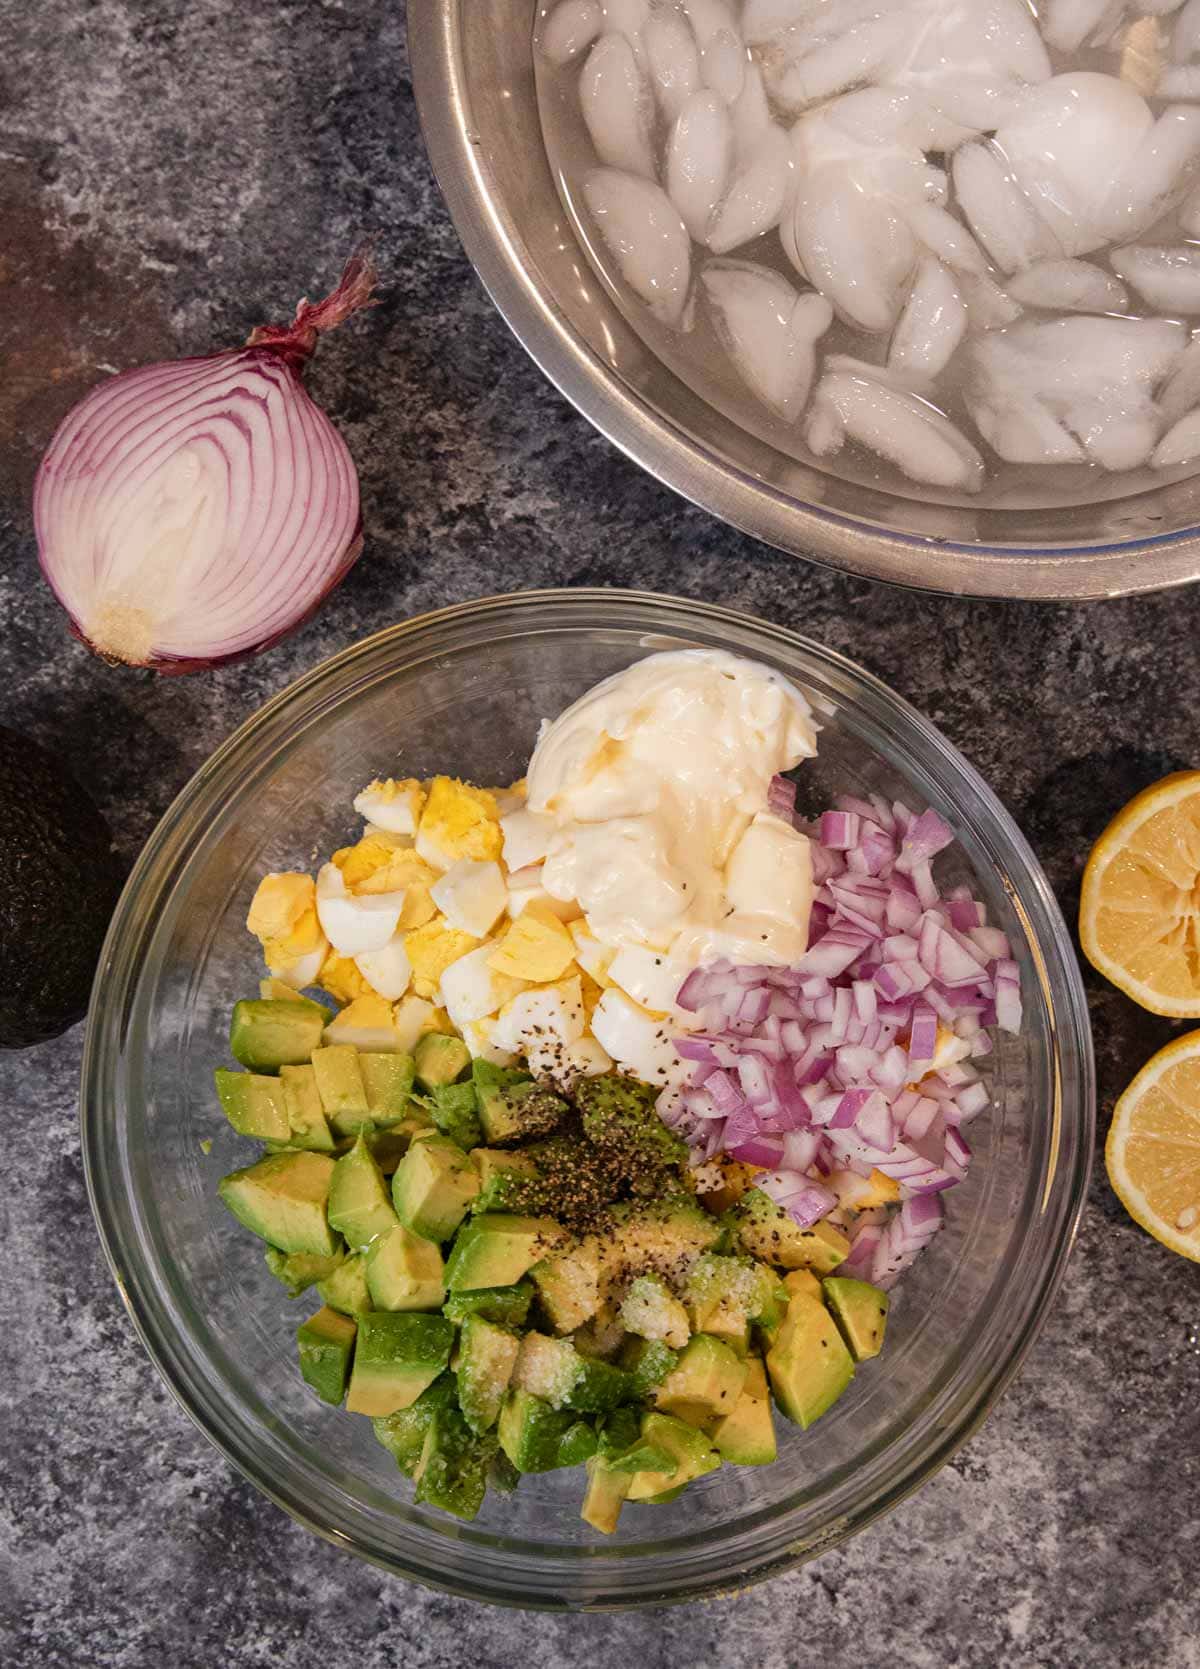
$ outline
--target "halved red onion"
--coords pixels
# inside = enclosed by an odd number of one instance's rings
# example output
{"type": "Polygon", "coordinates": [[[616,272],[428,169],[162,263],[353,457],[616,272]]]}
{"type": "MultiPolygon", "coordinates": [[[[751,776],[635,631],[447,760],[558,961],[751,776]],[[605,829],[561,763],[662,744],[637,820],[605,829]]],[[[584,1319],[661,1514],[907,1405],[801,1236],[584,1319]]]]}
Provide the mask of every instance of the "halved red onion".
{"type": "Polygon", "coordinates": [[[78,638],[106,659],[176,673],[195,671],[265,649],[304,622],[355,562],[362,545],[358,477],[344,440],[303,388],[301,374],[321,335],[370,303],[376,273],[365,246],[350,259],[334,292],[316,304],[300,302],[292,325],[259,327],[244,348],[127,371],[94,388],[60,425],[41,463],[34,490],[34,517],[41,565],[78,638]]]}

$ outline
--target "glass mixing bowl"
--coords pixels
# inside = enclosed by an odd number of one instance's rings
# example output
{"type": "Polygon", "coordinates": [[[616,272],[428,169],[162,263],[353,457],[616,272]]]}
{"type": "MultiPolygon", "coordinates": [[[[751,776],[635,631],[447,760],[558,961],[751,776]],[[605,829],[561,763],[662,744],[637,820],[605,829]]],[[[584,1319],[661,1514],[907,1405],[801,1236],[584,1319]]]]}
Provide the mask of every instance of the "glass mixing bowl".
{"type": "Polygon", "coordinates": [[[140,858],[111,926],[95,989],[81,1090],[84,1148],[93,1208],[117,1282],[145,1345],[177,1398],[210,1439],[270,1498],[329,1540],[399,1574],[476,1599],[527,1607],[607,1609],[691,1598],[758,1580],[827,1549],[905,1497],[955,1451],[1012,1375],[1053,1299],[1084,1197],[1093,1140],[1093,1070],[1085,1000],[1067,932],[1044,876],[1011,819],[969,765],[930,724],[866,672],[812,641],[728,610],[651,595],[592,590],[514,595],[469,603],[395,626],[329,660],[264,707],[217,752],[170,808],[140,858]],[[554,715],[592,684],[650,652],[683,646],[719,646],[773,665],[806,690],[823,723],[819,759],[801,770],[801,808],[817,809],[836,792],[878,790],[941,810],[960,836],[945,873],[972,881],[1013,944],[1025,984],[1025,1031],[996,1050],[995,1108],[973,1123],[974,1167],[949,1199],[948,1226],[899,1289],[885,1353],[807,1435],[780,1419],[781,1460],[765,1469],[722,1468],[669,1505],[627,1510],[610,1540],[580,1522],[581,1472],[531,1476],[465,1526],[420,1506],[366,1421],[320,1404],[299,1380],[293,1330],[311,1306],[289,1302],[264,1265],[261,1249],[218,1202],[217,1179],[253,1155],[220,1116],[211,1071],[226,1062],[230,1003],[255,992],[261,963],[243,922],[256,881],[267,869],[307,868],[355,835],[351,797],[372,775],[453,773],[491,784],[521,775],[542,717],[554,715]]]}

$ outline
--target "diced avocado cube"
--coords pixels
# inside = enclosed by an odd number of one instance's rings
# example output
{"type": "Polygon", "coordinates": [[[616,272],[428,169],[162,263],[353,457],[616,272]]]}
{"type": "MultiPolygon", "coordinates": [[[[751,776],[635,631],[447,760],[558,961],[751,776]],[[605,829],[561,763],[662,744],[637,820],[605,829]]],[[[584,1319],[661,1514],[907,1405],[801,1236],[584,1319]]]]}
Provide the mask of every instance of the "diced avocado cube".
{"type": "Polygon", "coordinates": [[[454,1326],[441,1316],[411,1313],[372,1312],[359,1317],[357,1342],[346,1404],[348,1411],[375,1416],[388,1415],[411,1405],[447,1366],[454,1340],[454,1326]]]}
{"type": "Polygon", "coordinates": [[[616,1408],[620,1403],[628,1401],[633,1394],[630,1375],[615,1365],[597,1359],[579,1355],[580,1370],[565,1399],[566,1405],[582,1413],[605,1413],[616,1408]]]}
{"type": "Polygon", "coordinates": [[[457,1376],[459,1403],[464,1417],[474,1433],[481,1434],[491,1429],[498,1419],[504,1395],[509,1385],[521,1343],[515,1334],[477,1315],[464,1319],[459,1338],[457,1376]]]}
{"type": "Polygon", "coordinates": [[[605,1298],[596,1314],[581,1327],[577,1328],[572,1336],[576,1349],[582,1354],[591,1358],[610,1361],[617,1357],[628,1337],[615,1306],[610,1299],[605,1298]]]}
{"type": "Polygon", "coordinates": [[[333,1152],[334,1138],[324,1114],[314,1070],[311,1065],[284,1065],[280,1068],[279,1079],[282,1086],[289,1127],[288,1145],[321,1152],[333,1152]]]}
{"type": "Polygon", "coordinates": [[[454,1375],[444,1371],[410,1406],[385,1417],[377,1417],[372,1421],[377,1440],[392,1454],[402,1472],[411,1477],[419,1462],[426,1432],[436,1415],[443,1409],[457,1409],[457,1393],[454,1375]]]}
{"type": "Polygon", "coordinates": [[[388,1189],[377,1162],[360,1134],[350,1152],[338,1159],[334,1165],[329,1195],[329,1215],[332,1226],[343,1235],[352,1250],[361,1250],[373,1239],[399,1223],[391,1204],[388,1189]]]}
{"type": "Polygon", "coordinates": [[[507,1115],[498,1112],[504,1092],[517,1085],[532,1083],[531,1075],[524,1070],[500,1066],[481,1057],[476,1057],[471,1064],[471,1083],[474,1090],[479,1118],[484,1129],[489,1129],[494,1122],[507,1123],[507,1115]]]}
{"type": "Polygon", "coordinates": [[[367,1282],[366,1260],[364,1253],[353,1253],[317,1283],[317,1291],[326,1305],[346,1315],[358,1316],[371,1310],[373,1306],[367,1282]]]}
{"type": "Polygon", "coordinates": [[[756,1319],[778,1281],[771,1270],[749,1257],[707,1253],[697,1259],[689,1275],[686,1290],[690,1319],[695,1331],[721,1338],[743,1356],[748,1346],[750,1320],[756,1319]]]}
{"type": "Polygon", "coordinates": [[[323,1006],[309,1000],[259,1000],[241,1000],[234,1005],[230,1035],[230,1050],[236,1060],[252,1071],[275,1072],[284,1064],[295,1065],[306,1063],[321,1043],[323,1030],[331,1015],[323,1006]]]}
{"type": "Polygon", "coordinates": [[[597,1456],[588,1461],[588,1484],[580,1514],[584,1521],[603,1534],[613,1534],[616,1530],[621,1509],[627,1497],[631,1481],[631,1474],[613,1471],[597,1456]]]}
{"type": "Polygon", "coordinates": [[[593,1426],[581,1418],[568,1427],[559,1442],[557,1464],[558,1468],[570,1468],[590,1460],[596,1453],[598,1440],[593,1426]]]}
{"type": "Polygon", "coordinates": [[[611,1073],[582,1079],[575,1088],[573,1097],[589,1141],[601,1147],[610,1146],[653,1166],[666,1169],[683,1165],[689,1160],[686,1144],[663,1122],[656,1109],[657,1090],[628,1077],[611,1073]]]}
{"type": "Polygon", "coordinates": [[[605,1256],[606,1274],[616,1285],[646,1273],[656,1273],[672,1282],[700,1254],[714,1248],[723,1233],[721,1224],[693,1202],[680,1200],[651,1205],[631,1202],[610,1208],[611,1230],[605,1256]]]}
{"type": "Polygon", "coordinates": [[[879,1288],[867,1282],[846,1277],[827,1277],[822,1284],[824,1299],[855,1361],[863,1361],[878,1355],[882,1348],[890,1302],[888,1295],[879,1288]]]}
{"type": "Polygon", "coordinates": [[[435,1410],[426,1430],[421,1452],[413,1473],[416,1486],[415,1498],[467,1522],[476,1516],[486,1495],[488,1473],[496,1439],[482,1441],[473,1434],[459,1409],[450,1404],[435,1410]]]}
{"type": "Polygon", "coordinates": [[[415,1121],[406,1121],[384,1130],[362,1131],[362,1137],[368,1150],[379,1166],[382,1175],[391,1178],[407,1151],[412,1139],[417,1135],[422,1134],[431,1127],[415,1121]]]}
{"type": "Polygon", "coordinates": [[[530,1183],[536,1183],[539,1174],[537,1166],[525,1154],[475,1146],[470,1156],[476,1166],[481,1186],[472,1207],[474,1211],[502,1211],[517,1212],[527,1209],[527,1202],[523,1195],[528,1195],[530,1183]]]}
{"type": "Polygon", "coordinates": [[[559,1447],[564,1434],[576,1419],[569,1410],[559,1410],[530,1392],[514,1388],[505,1393],[497,1427],[500,1445],[518,1472],[542,1472],[556,1469],[559,1464],[559,1447]]]}
{"type": "Polygon", "coordinates": [[[326,1306],[297,1329],[297,1342],[301,1373],[306,1383],[327,1403],[340,1405],[345,1395],[357,1330],[355,1322],[326,1306]]]}
{"type": "Polygon", "coordinates": [[[460,1038],[439,1032],[427,1032],[417,1040],[413,1056],[415,1079],[421,1088],[428,1092],[433,1091],[437,1086],[453,1084],[471,1064],[470,1050],[460,1038]]]}
{"type": "Polygon", "coordinates": [[[535,1290],[531,1281],[524,1279],[515,1284],[496,1288],[481,1288],[449,1294],[442,1311],[451,1321],[462,1323],[472,1314],[510,1329],[524,1327],[535,1290]]]}
{"type": "Polygon", "coordinates": [[[687,1484],[678,1484],[660,1493],[640,1499],[638,1505],[645,1505],[660,1506],[670,1504],[680,1497],[684,1492],[687,1484]]]}
{"type": "Polygon", "coordinates": [[[451,1292],[516,1284],[537,1262],[563,1244],[563,1231],[551,1219],[519,1216],[500,1213],[486,1213],[473,1218],[458,1231],[447,1266],[446,1285],[451,1292]]]}
{"type": "Polygon", "coordinates": [[[572,1333],[597,1314],[601,1306],[602,1288],[602,1257],[597,1243],[590,1237],[557,1256],[544,1259],[535,1265],[530,1272],[537,1289],[541,1306],[553,1330],[559,1334],[572,1333]]]}
{"type": "Polygon", "coordinates": [[[651,1274],[634,1279],[620,1307],[621,1320],[628,1331],[645,1339],[663,1341],[674,1349],[682,1349],[687,1343],[691,1333],[688,1313],[681,1301],[675,1297],[662,1279],[651,1274]]]}
{"type": "Polygon", "coordinates": [[[611,1364],[581,1355],[569,1341],[530,1331],[522,1340],[512,1380],[516,1387],[527,1390],[556,1407],[568,1407],[582,1413],[606,1412],[631,1395],[629,1375],[611,1364]]]}
{"type": "Polygon", "coordinates": [[[668,1470],[636,1472],[632,1477],[628,1497],[632,1501],[650,1501],[720,1467],[721,1458],[704,1433],[666,1414],[648,1412],[642,1420],[642,1436],[645,1441],[671,1456],[673,1466],[668,1470]]]}
{"type": "Polygon", "coordinates": [[[532,1081],[523,1081],[478,1098],[479,1116],[483,1133],[489,1143],[499,1144],[531,1139],[555,1130],[568,1110],[567,1102],[544,1086],[532,1081]]]}
{"type": "Polygon", "coordinates": [[[648,1442],[641,1434],[643,1409],[623,1404],[603,1418],[598,1435],[598,1454],[613,1471],[629,1474],[643,1470],[671,1471],[675,1463],[672,1455],[648,1442]]]}
{"type": "Polygon", "coordinates": [[[305,1253],[286,1254],[273,1247],[267,1247],[265,1260],[272,1275],[284,1285],[290,1297],[298,1297],[311,1286],[331,1276],[343,1262],[345,1254],[340,1247],[332,1256],[321,1256],[305,1253]]]}
{"type": "Polygon", "coordinates": [[[367,1109],[375,1128],[381,1130],[399,1124],[411,1115],[414,1107],[411,1100],[415,1071],[413,1057],[404,1053],[361,1052],[358,1063],[366,1095],[367,1109]]]}
{"type": "Polygon", "coordinates": [[[823,1301],[821,1282],[809,1268],[791,1270],[782,1280],[783,1303],[780,1311],[771,1319],[760,1324],[760,1334],[767,1350],[774,1343],[786,1314],[788,1301],[795,1292],[803,1292],[818,1300],[823,1301]]]}
{"type": "Polygon", "coordinates": [[[499,1446],[496,1438],[497,1446],[489,1464],[487,1478],[489,1488],[503,1494],[512,1494],[519,1485],[521,1476],[508,1457],[499,1446]]]}
{"type": "Polygon", "coordinates": [[[829,1273],[848,1256],[850,1245],[847,1236],[831,1224],[821,1221],[806,1228],[800,1228],[787,1213],[760,1189],[751,1188],[734,1211],[741,1248],[764,1262],[790,1269],[806,1267],[821,1275],[829,1273]]]}
{"type": "Polygon", "coordinates": [[[478,1173],[465,1152],[451,1141],[439,1136],[424,1136],[410,1145],[394,1174],[392,1184],[392,1202],[399,1220],[417,1234],[438,1242],[448,1240],[462,1222],[479,1187],[478,1173]]]}
{"type": "Polygon", "coordinates": [[[213,1075],[222,1109],[230,1124],[239,1134],[260,1140],[288,1141],[290,1130],[283,1088],[278,1078],[269,1076],[218,1068],[213,1075]]]}
{"type": "Polygon", "coordinates": [[[639,1397],[646,1396],[660,1385],[674,1368],[678,1359],[678,1353],[663,1342],[633,1338],[628,1340],[622,1349],[620,1360],[622,1366],[629,1375],[632,1395],[639,1397]]]}
{"type": "Polygon", "coordinates": [[[333,1256],[340,1247],[326,1213],[335,1163],[329,1156],[297,1150],[270,1155],[251,1166],[228,1174],[218,1185],[218,1191],[227,1208],[246,1227],[283,1252],[333,1256]]]}
{"type": "Polygon", "coordinates": [[[397,1224],[372,1240],[365,1253],[367,1286],[375,1309],[391,1311],[431,1310],[440,1308],[444,1299],[444,1264],[437,1244],[414,1233],[403,1225],[397,1224]]]}
{"type": "Polygon", "coordinates": [[[711,1335],[695,1334],[681,1353],[678,1362],[655,1393],[655,1403],[660,1410],[694,1426],[701,1426],[731,1410],[742,1392],[747,1373],[747,1364],[725,1343],[711,1335]]]}
{"type": "Polygon", "coordinates": [[[748,1360],[746,1378],[741,1394],[731,1410],[711,1426],[712,1439],[725,1461],[739,1465],[762,1465],[772,1463],[778,1455],[766,1370],[761,1358],[754,1356],[748,1360]]]}
{"type": "Polygon", "coordinates": [[[353,1135],[374,1126],[368,1107],[366,1089],[360,1067],[358,1050],[347,1044],[320,1047],[313,1051],[311,1062],[324,1112],[333,1129],[342,1135],[353,1135]]]}
{"type": "Polygon", "coordinates": [[[474,1147],[482,1140],[482,1128],[478,1115],[475,1093],[470,1083],[457,1083],[435,1087],[428,1108],[432,1122],[437,1130],[466,1151],[474,1147]]]}
{"type": "Polygon", "coordinates": [[[786,1317],[765,1359],[774,1395],[785,1415],[806,1429],[840,1397],[854,1376],[854,1362],[833,1318],[823,1303],[802,1292],[792,1295],[786,1317]]]}

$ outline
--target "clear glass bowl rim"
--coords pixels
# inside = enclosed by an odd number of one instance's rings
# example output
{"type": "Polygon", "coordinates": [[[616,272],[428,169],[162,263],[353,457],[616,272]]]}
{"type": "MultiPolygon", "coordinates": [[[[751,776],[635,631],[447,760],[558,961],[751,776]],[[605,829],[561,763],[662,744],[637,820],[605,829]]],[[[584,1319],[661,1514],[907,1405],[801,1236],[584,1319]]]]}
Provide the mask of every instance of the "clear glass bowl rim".
{"type": "Polygon", "coordinates": [[[524,1609],[620,1609],[692,1599],[757,1582],[812,1558],[869,1524],[925,1482],[972,1434],[1012,1378],[1038,1333],[1059,1286],[1086,1197],[1095,1129],[1094,1067],[1086,998],[1069,935],[1041,867],[1006,811],[967,761],[917,710],[848,658],[796,633],[725,607],[647,592],[582,589],[516,592],[470,601],[406,620],[366,638],[318,665],[261,707],[222,744],[179,794],[147,841],[119,901],[98,967],[87,1028],[81,1079],[81,1137],[88,1194],[107,1261],[139,1337],[177,1402],[206,1436],[254,1486],[312,1532],[395,1574],[459,1596],[524,1609]],[[1012,1309],[1002,1345],[967,1361],[914,1453],[910,1444],[887,1484],[819,1533],[799,1540],[788,1534],[785,1511],[731,1548],[720,1542],[709,1561],[684,1553],[667,1560],[651,1582],[623,1585],[620,1564],[589,1573],[586,1593],[560,1593],[553,1578],[525,1588],[532,1574],[498,1558],[492,1571],[477,1550],[458,1547],[467,1560],[397,1559],[394,1554],[323,1519],[287,1480],[267,1473],[192,1371],[180,1338],[181,1320],[163,1300],[164,1289],[125,1209],[114,1134],[122,1121],[120,1066],[156,902],[171,890],[213,805],[223,804],[288,742],[394,663],[395,653],[453,649],[474,631],[523,627],[529,631],[611,629],[686,637],[689,628],[749,632],[774,651],[804,658],[881,716],[901,719],[959,790],[967,788],[1017,887],[1051,1018],[1057,1125],[1053,1165],[1038,1213],[1044,1243],[1022,1286],[1007,1289],[1004,1302],[1012,1309]]]}

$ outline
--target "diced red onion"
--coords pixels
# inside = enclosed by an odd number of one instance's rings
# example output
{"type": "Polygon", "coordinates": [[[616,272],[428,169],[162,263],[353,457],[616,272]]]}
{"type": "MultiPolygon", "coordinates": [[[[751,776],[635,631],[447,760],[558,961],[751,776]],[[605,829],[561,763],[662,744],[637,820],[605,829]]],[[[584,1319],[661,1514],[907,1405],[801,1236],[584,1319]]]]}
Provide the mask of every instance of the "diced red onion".
{"type": "Polygon", "coordinates": [[[882,1226],[866,1223],[857,1228],[851,1238],[851,1250],[847,1257],[837,1268],[837,1275],[867,1281],[872,1279],[876,1251],[884,1232],[882,1226]]]}
{"type": "Polygon", "coordinates": [[[761,1137],[757,1137],[732,1150],[732,1157],[739,1162],[770,1169],[779,1165],[784,1157],[784,1145],[782,1141],[761,1137]]]}
{"type": "Polygon", "coordinates": [[[822,845],[832,851],[844,851],[856,845],[860,829],[860,816],[854,812],[838,811],[828,811],[821,816],[819,824],[819,838],[822,845]]]}
{"type": "Polygon", "coordinates": [[[794,819],[796,796],[796,784],[785,776],[777,775],[772,778],[768,788],[767,807],[772,814],[790,822],[794,819]]]}
{"type": "Polygon", "coordinates": [[[837,1197],[827,1188],[798,1172],[778,1170],[758,1176],[754,1184],[776,1202],[801,1228],[808,1227],[829,1213],[837,1204],[837,1197]]]}
{"type": "Polygon", "coordinates": [[[43,458],[34,488],[34,518],[42,569],[78,638],[107,660],[152,668],[161,673],[187,673],[253,654],[274,644],[309,618],[357,559],[362,543],[358,477],[346,443],[303,387],[302,372],[321,335],[369,304],[376,276],[366,248],[353,255],[332,295],[316,304],[301,301],[291,326],[257,328],[244,348],[121,372],[93,389],[62,422],[43,458]]]}

